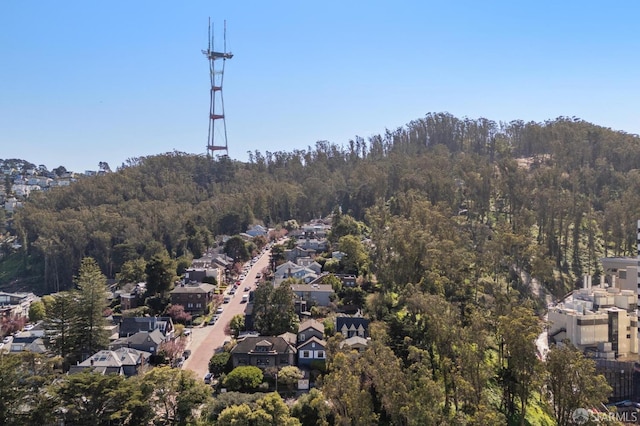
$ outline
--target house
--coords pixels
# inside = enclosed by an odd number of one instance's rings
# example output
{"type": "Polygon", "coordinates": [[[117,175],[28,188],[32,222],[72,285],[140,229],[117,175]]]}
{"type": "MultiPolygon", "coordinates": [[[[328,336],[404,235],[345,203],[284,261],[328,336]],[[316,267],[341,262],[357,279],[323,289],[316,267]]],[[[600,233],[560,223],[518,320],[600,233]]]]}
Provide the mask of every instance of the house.
{"type": "Polygon", "coordinates": [[[0,291],[0,305],[2,313],[6,316],[28,317],[28,312],[32,302],[38,300],[38,297],[34,294],[30,292],[12,293],[0,291]]]}
{"type": "Polygon", "coordinates": [[[196,283],[194,284],[182,284],[174,288],[170,293],[171,303],[175,305],[178,304],[183,306],[185,311],[194,314],[202,314],[210,303],[214,301],[214,296],[215,286],[210,284],[200,283],[196,283]]]}
{"type": "Polygon", "coordinates": [[[324,325],[320,322],[314,319],[310,319],[299,324],[298,330],[298,343],[304,342],[312,337],[315,337],[319,339],[324,339],[324,325]]]}
{"type": "Polygon", "coordinates": [[[252,237],[262,236],[266,236],[268,231],[267,230],[267,229],[260,225],[255,225],[247,229],[246,233],[252,237]]]}
{"type": "Polygon", "coordinates": [[[321,362],[322,363],[326,361],[326,341],[313,336],[298,345],[298,365],[302,367],[308,367],[317,362],[321,362]]]}
{"type": "Polygon", "coordinates": [[[296,297],[296,301],[300,306],[301,311],[306,311],[312,306],[330,306],[331,298],[335,293],[331,285],[327,284],[292,284],[291,287],[296,297]]]}
{"type": "Polygon", "coordinates": [[[326,342],[324,339],[324,325],[320,322],[314,319],[310,319],[300,323],[298,330],[298,344],[297,348],[298,352],[298,366],[309,366],[314,362],[324,362],[326,358],[326,342]]]}
{"type": "Polygon", "coordinates": [[[318,274],[313,270],[296,264],[290,261],[287,261],[277,267],[274,274],[274,278],[273,282],[276,287],[282,283],[285,279],[290,278],[294,278],[303,282],[308,283],[317,278],[318,274]]]}
{"type": "Polygon", "coordinates": [[[185,282],[204,282],[206,277],[210,277],[214,278],[216,283],[222,283],[224,278],[224,274],[225,270],[219,267],[201,267],[199,268],[193,267],[185,270],[185,282]]]}
{"type": "Polygon", "coordinates": [[[341,282],[344,287],[355,287],[357,283],[356,279],[358,278],[354,275],[350,274],[338,274],[330,273],[324,272],[309,284],[324,284],[327,277],[332,276],[338,278],[341,282]]]}
{"type": "Polygon", "coordinates": [[[355,336],[364,338],[369,337],[368,330],[369,320],[364,318],[361,316],[337,316],[336,319],[336,332],[342,333],[345,338],[349,338],[355,336]]]}
{"type": "Polygon", "coordinates": [[[155,330],[159,330],[165,338],[173,338],[174,326],[171,317],[157,317],[124,317],[119,320],[119,338],[128,337],[140,332],[149,332],[155,330]]]}
{"type": "Polygon", "coordinates": [[[304,249],[298,246],[297,246],[292,249],[286,249],[283,254],[286,260],[294,263],[300,258],[315,258],[316,254],[316,250],[310,249],[304,249]]]}
{"type": "Polygon", "coordinates": [[[293,346],[297,346],[298,341],[298,337],[296,333],[286,332],[279,335],[279,337],[281,337],[285,339],[289,344],[293,346]]]}
{"type": "Polygon", "coordinates": [[[161,344],[170,339],[162,333],[158,328],[151,331],[140,331],[132,335],[125,337],[121,337],[110,344],[110,349],[114,350],[121,348],[130,348],[146,352],[153,354],[157,353],[161,344]]]}
{"type": "Polygon", "coordinates": [[[122,288],[114,290],[114,298],[119,299],[120,301],[120,307],[122,311],[136,308],[142,304],[144,299],[143,298],[146,291],[146,282],[141,282],[135,284],[131,283],[125,284],[122,288]]]}
{"type": "Polygon", "coordinates": [[[296,260],[296,263],[300,266],[310,269],[316,273],[318,275],[320,274],[322,270],[322,266],[320,264],[310,257],[301,257],[296,260]]]}
{"type": "Polygon", "coordinates": [[[128,377],[136,375],[148,364],[150,353],[130,348],[120,348],[114,351],[110,350],[101,350],[84,361],[73,366],[69,369],[69,374],[78,373],[84,371],[90,371],[102,374],[112,374],[123,375],[128,377]]]}
{"type": "Polygon", "coordinates": [[[369,342],[369,340],[365,338],[356,335],[345,339],[340,343],[340,348],[344,348],[346,347],[353,351],[362,352],[365,350],[369,342]]]}
{"type": "Polygon", "coordinates": [[[21,332],[14,336],[10,348],[10,352],[21,352],[25,351],[42,354],[46,353],[47,351],[44,341],[42,330],[38,332],[33,333],[29,331],[21,332]]]}
{"type": "Polygon", "coordinates": [[[236,346],[231,351],[231,355],[233,367],[244,366],[256,366],[262,369],[273,367],[279,368],[281,367],[295,365],[296,361],[296,348],[287,342],[283,337],[277,336],[258,336],[256,337],[246,337],[238,342],[236,346]]]}
{"type": "Polygon", "coordinates": [[[328,243],[326,239],[308,238],[303,239],[299,241],[297,245],[301,248],[307,250],[313,250],[316,252],[321,252],[326,251],[328,247],[328,243]]]}

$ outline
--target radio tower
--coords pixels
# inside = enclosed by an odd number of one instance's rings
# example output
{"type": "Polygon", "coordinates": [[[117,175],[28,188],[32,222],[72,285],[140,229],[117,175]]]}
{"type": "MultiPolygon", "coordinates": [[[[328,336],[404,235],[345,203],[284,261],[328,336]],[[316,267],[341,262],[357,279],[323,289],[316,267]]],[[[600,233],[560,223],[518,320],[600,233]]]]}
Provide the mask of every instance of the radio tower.
{"type": "Polygon", "coordinates": [[[208,49],[202,51],[209,61],[211,86],[210,95],[209,125],[207,147],[207,156],[212,159],[216,151],[224,151],[224,156],[228,156],[227,138],[227,134],[224,110],[224,101],[222,89],[223,85],[225,64],[226,60],[232,58],[233,54],[226,51],[226,20],[224,23],[224,31],[223,35],[224,43],[224,48],[223,52],[218,52],[214,50],[214,39],[212,34],[211,21],[209,17],[209,42],[208,49]],[[220,134],[220,130],[218,126],[218,133],[216,136],[216,121],[221,121],[218,125],[222,125],[222,134],[220,134]],[[221,66],[216,69],[216,61],[221,59],[221,66]],[[223,140],[218,139],[222,137],[223,140]]]}

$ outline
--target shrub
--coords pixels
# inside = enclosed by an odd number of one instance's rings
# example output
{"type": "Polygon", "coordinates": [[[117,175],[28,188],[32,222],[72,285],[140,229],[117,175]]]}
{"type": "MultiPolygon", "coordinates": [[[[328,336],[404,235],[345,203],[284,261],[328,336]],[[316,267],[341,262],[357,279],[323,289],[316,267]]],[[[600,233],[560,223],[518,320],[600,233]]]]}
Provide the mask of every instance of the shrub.
{"type": "Polygon", "coordinates": [[[223,385],[233,391],[249,391],[258,387],[263,380],[263,373],[258,367],[252,366],[240,366],[242,367],[237,367],[224,378],[223,385]]]}

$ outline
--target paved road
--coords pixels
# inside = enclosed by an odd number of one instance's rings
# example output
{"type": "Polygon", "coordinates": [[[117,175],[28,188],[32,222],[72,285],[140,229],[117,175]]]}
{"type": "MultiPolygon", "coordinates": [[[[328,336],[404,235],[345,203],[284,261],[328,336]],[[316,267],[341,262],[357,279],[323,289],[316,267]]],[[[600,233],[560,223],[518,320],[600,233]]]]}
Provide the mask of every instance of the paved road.
{"type": "Polygon", "coordinates": [[[208,364],[210,359],[217,349],[221,347],[224,341],[228,337],[225,333],[225,328],[234,315],[243,313],[247,303],[241,303],[242,295],[245,293],[244,288],[249,286],[254,291],[257,272],[260,273],[269,265],[270,251],[265,251],[247,273],[245,278],[238,288],[236,294],[232,297],[230,302],[222,305],[225,308],[219,320],[212,326],[205,325],[193,328],[191,337],[186,347],[192,351],[191,356],[184,362],[183,369],[193,370],[197,377],[203,378],[208,371],[208,364]]]}

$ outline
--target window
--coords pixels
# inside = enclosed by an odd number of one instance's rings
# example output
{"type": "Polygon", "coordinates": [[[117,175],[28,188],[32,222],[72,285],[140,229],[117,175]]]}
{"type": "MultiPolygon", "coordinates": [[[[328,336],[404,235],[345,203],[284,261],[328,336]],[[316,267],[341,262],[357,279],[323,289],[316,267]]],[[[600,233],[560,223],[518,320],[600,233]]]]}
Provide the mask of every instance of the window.
{"type": "Polygon", "coordinates": [[[300,333],[299,338],[300,341],[305,341],[306,339],[306,338],[304,333],[300,333]]]}
{"type": "Polygon", "coordinates": [[[310,356],[310,355],[309,351],[303,351],[302,359],[303,358],[309,358],[310,356]]]}
{"type": "Polygon", "coordinates": [[[318,358],[323,358],[325,357],[324,352],[325,351],[318,351],[318,358]]]}
{"type": "Polygon", "coordinates": [[[197,303],[196,306],[197,308],[201,308],[201,303],[197,303]]]}
{"type": "Polygon", "coordinates": [[[193,308],[193,303],[188,303],[187,306],[189,308],[193,308]]]}

